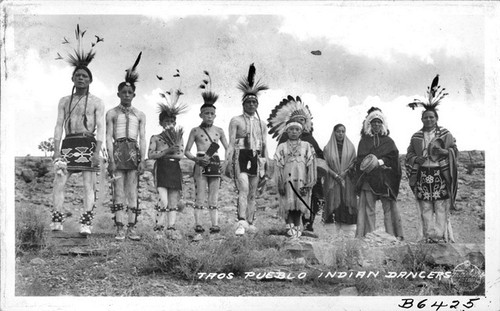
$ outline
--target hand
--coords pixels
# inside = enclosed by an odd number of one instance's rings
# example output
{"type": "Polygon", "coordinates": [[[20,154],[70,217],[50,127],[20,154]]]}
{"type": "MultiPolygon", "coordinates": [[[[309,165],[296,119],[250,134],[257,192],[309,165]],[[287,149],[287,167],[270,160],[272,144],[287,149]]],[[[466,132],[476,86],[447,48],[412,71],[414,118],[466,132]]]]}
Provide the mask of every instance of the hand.
{"type": "Polygon", "coordinates": [[[116,165],[114,161],[110,161],[108,164],[107,171],[108,169],[108,174],[111,176],[113,176],[116,169],[116,165]]]}
{"type": "Polygon", "coordinates": [[[422,156],[417,156],[415,160],[413,161],[416,163],[420,165],[422,165],[426,160],[426,158],[422,156]]]}
{"type": "Polygon", "coordinates": [[[208,165],[209,163],[210,162],[208,157],[206,156],[202,156],[204,157],[196,157],[196,158],[195,162],[201,166],[203,166],[203,167],[208,165]]]}
{"type": "Polygon", "coordinates": [[[306,196],[309,191],[311,188],[312,187],[308,187],[307,185],[305,186],[300,188],[299,191],[300,195],[302,196],[306,196]]]}
{"type": "Polygon", "coordinates": [[[57,158],[61,158],[59,157],[61,156],[59,151],[55,151],[52,157],[53,161],[57,159],[57,158]]]}
{"type": "Polygon", "coordinates": [[[434,148],[434,152],[440,155],[445,156],[449,154],[449,151],[445,149],[441,148],[434,148]]]}
{"type": "Polygon", "coordinates": [[[145,169],[145,160],[141,160],[143,161],[139,162],[138,169],[138,174],[141,175],[144,173],[145,169]]]}
{"type": "Polygon", "coordinates": [[[100,157],[99,152],[94,152],[91,158],[91,163],[92,167],[98,167],[100,164],[100,157]]]}
{"type": "Polygon", "coordinates": [[[284,185],[280,183],[278,186],[278,191],[281,196],[287,195],[286,194],[286,190],[284,185]]]}

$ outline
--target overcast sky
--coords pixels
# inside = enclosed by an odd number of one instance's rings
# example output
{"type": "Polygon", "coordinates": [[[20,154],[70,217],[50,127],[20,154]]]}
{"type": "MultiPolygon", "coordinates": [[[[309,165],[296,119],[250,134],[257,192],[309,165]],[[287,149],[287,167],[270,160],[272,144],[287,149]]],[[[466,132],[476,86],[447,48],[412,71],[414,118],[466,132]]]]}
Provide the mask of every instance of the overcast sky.
{"type": "MultiPolygon", "coordinates": [[[[219,94],[216,123],[227,132],[230,118],[242,113],[241,94],[236,87],[238,79],[247,74],[250,63],[255,63],[258,77],[271,88],[260,96],[259,112],[262,119],[267,119],[272,109],[286,95],[301,96],[313,114],[314,134],[320,146],[325,146],[336,123],[346,124],[348,137],[357,145],[362,120],[371,106],[378,106],[385,112],[391,134],[401,153],[405,153],[411,135],[421,127],[420,109],[413,111],[405,105],[415,98],[424,99],[426,89],[436,74],[440,74],[440,84],[448,90],[449,96],[441,102],[439,124],[449,129],[455,136],[460,150],[485,149],[488,138],[476,133],[486,130],[492,121],[485,98],[485,80],[488,44],[487,27],[488,6],[459,6],[455,4],[382,6],[378,5],[307,5],[249,6],[229,5],[214,7],[144,3],[105,6],[104,15],[92,15],[102,7],[45,6],[30,8],[10,8],[6,34],[6,63],[2,88],[2,105],[9,104],[16,117],[8,134],[15,140],[15,155],[41,155],[37,145],[53,135],[59,98],[71,94],[71,67],[64,61],[55,59],[58,52],[65,55],[67,46],[61,44],[64,37],[74,41],[74,30],[77,24],[87,31],[84,40],[88,46],[96,34],[105,39],[95,47],[96,57],[90,65],[94,78],[89,91],[104,100],[106,111],[119,104],[116,87],[123,80],[125,70],[133,64],[139,52],[144,52],[138,68],[140,76],[133,105],[145,112],[147,118],[146,139],[162,131],[158,124],[157,103],[161,101],[159,91],[176,87],[180,81],[172,77],[176,69],[181,71],[183,96],[180,101],[189,104],[189,112],[178,117],[178,124],[184,127],[186,132],[200,123],[199,108],[203,102],[198,85],[204,77],[203,70],[209,71],[213,80],[213,91],[219,94]],[[322,55],[311,55],[312,50],[320,50],[322,55]],[[474,132],[463,123],[474,124],[474,132]],[[157,80],[156,75],[164,76],[164,81],[157,80]]],[[[272,156],[277,143],[269,141],[272,156]]]]}

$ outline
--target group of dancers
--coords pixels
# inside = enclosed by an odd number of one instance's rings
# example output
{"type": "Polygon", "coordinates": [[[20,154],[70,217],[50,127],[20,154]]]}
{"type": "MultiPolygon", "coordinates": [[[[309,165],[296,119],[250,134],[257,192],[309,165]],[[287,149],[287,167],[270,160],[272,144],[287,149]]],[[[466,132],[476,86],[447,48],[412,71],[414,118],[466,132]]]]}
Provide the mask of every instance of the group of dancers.
{"type": "MultiPolygon", "coordinates": [[[[346,135],[346,127],[341,124],[335,125],[329,142],[322,150],[313,136],[312,116],[308,106],[297,96],[284,98],[271,112],[266,122],[260,119],[258,95],[269,87],[256,78],[256,67],[251,64],[247,75],[239,81],[238,87],[242,92],[243,113],[230,119],[228,140],[223,129],[214,125],[218,95],[212,91],[210,73],[206,70],[201,84],[203,103],[200,108],[201,124],[190,131],[185,147],[183,139],[183,129],[176,125],[178,115],[186,111],[187,106],[180,103],[181,89],[174,89],[161,93],[164,102],[159,104],[159,123],[164,131],[151,137],[147,149],[145,129],[146,118],[144,113],[133,106],[141,52],[118,86],[119,105],[104,113],[103,102],[88,91],[93,78],[88,66],[95,54],[92,49],[87,52],[80,48],[83,35],[77,30],[76,35],[79,47],[69,59],[74,68],[72,79],[74,85],[71,94],[60,99],[54,137],[54,207],[52,213],[51,230],[63,231],[64,212],[64,186],[71,173],[82,172],[84,188],[84,211],[80,218],[80,234],[90,235],[95,211],[95,196],[96,174],[99,170],[101,149],[106,150],[105,156],[113,191],[111,210],[116,228],[115,240],[141,240],[135,229],[141,211],[138,201],[138,176],[144,172],[146,157],[155,161],[154,169],[155,183],[159,195],[154,230],[156,238],[181,239],[182,235],[176,227],[176,215],[182,188],[182,173],[179,161],[185,156],[195,163],[193,174],[195,185],[194,223],[195,239],[200,240],[205,231],[201,219],[201,209],[209,209],[211,234],[220,233],[218,196],[222,174],[232,177],[237,190],[237,220],[234,233],[240,235],[256,232],[256,194],[267,179],[274,176],[279,196],[279,213],[285,220],[286,236],[298,238],[306,233],[313,237],[315,216],[323,208],[323,223],[356,224],[356,237],[362,237],[375,229],[375,206],[377,199],[383,203],[385,230],[400,239],[404,237],[397,202],[402,171],[397,147],[390,137],[385,115],[379,108],[373,107],[368,111],[361,128],[361,138],[357,150],[346,135]],[[270,177],[272,164],[268,159],[267,134],[279,142],[274,155],[274,175],[270,177]],[[219,155],[221,143],[224,148],[226,161],[222,162],[219,155]],[[196,144],[196,152],[192,153],[192,146],[196,144]]],[[[423,127],[411,137],[405,161],[406,171],[417,202],[419,236],[425,242],[454,241],[449,215],[456,195],[457,177],[455,139],[448,130],[437,125],[438,115],[436,107],[446,95],[436,76],[428,90],[428,100],[424,102],[416,100],[408,105],[413,109],[419,106],[424,108],[421,118],[423,127]]]]}

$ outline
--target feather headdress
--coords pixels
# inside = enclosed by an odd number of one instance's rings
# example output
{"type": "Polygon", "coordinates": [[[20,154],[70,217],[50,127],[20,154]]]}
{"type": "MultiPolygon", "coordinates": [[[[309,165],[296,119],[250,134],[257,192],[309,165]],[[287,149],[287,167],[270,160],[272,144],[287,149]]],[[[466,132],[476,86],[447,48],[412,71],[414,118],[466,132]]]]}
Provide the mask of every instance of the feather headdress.
{"type": "Polygon", "coordinates": [[[382,112],[380,108],[375,107],[371,107],[367,112],[367,116],[363,122],[363,127],[361,133],[362,135],[366,135],[373,136],[372,128],[371,123],[374,119],[379,119],[382,123],[380,133],[381,136],[385,136],[390,134],[389,133],[387,122],[385,116],[382,112]]]}
{"type": "Polygon", "coordinates": [[[200,110],[204,108],[211,107],[215,108],[215,106],[214,105],[218,98],[218,96],[216,93],[212,92],[212,84],[211,77],[208,71],[205,70],[204,73],[207,77],[207,78],[202,80],[202,82],[199,87],[200,89],[204,89],[205,91],[201,93],[202,97],[203,97],[204,103],[201,107],[200,110]]]}
{"type": "MultiPolygon", "coordinates": [[[[184,94],[181,90],[179,84],[179,88],[175,89],[170,89],[170,91],[161,92],[160,95],[165,101],[167,103],[158,103],[160,116],[160,121],[164,117],[171,117],[175,118],[179,114],[186,112],[187,108],[187,104],[182,104],[178,102],[180,97],[180,96],[184,94]]],[[[174,76],[180,78],[180,73],[178,69],[177,72],[174,76]]]]}
{"type": "MultiPolygon", "coordinates": [[[[81,31],[78,23],[75,32],[75,38],[77,43],[77,47],[70,53],[64,58],[58,53],[58,59],[64,59],[74,67],[87,67],[94,58],[95,54],[93,48],[97,42],[91,44],[91,48],[87,51],[83,48],[83,38],[87,30],[81,31]]],[[[63,44],[67,44],[71,42],[64,38],[63,44]]]]}
{"type": "Polygon", "coordinates": [[[244,102],[247,98],[252,97],[257,100],[258,92],[269,89],[268,86],[260,82],[260,80],[256,81],[255,80],[256,69],[253,63],[252,63],[249,68],[248,76],[241,79],[238,84],[238,89],[240,89],[243,93],[242,101],[244,102]]]}
{"type": "Polygon", "coordinates": [[[447,89],[439,87],[439,75],[436,75],[432,82],[430,87],[427,88],[427,93],[428,101],[427,103],[415,98],[413,102],[407,105],[414,110],[418,106],[424,107],[425,110],[436,110],[436,108],[444,97],[448,95],[448,93],[443,92],[447,89]]]}
{"type": "Polygon", "coordinates": [[[133,86],[135,89],[135,83],[137,82],[139,75],[136,69],[140,61],[142,54],[142,52],[140,52],[135,62],[132,67],[126,70],[125,81],[126,85],[133,86]]]}
{"type": "Polygon", "coordinates": [[[267,125],[270,129],[268,133],[278,140],[280,139],[281,135],[285,132],[286,128],[287,122],[297,117],[302,117],[306,120],[303,126],[304,131],[308,132],[312,132],[313,129],[312,116],[308,106],[304,104],[299,96],[295,98],[289,95],[289,96],[281,101],[272,111],[268,119],[268,125],[267,125]]]}

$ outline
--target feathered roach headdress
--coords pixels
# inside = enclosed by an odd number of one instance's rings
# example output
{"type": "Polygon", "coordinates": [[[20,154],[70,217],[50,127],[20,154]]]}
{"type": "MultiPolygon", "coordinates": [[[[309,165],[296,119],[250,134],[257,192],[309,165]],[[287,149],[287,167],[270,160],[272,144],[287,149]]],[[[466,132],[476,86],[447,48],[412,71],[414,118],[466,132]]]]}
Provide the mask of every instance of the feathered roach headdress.
{"type": "Polygon", "coordinates": [[[140,61],[142,54],[142,52],[140,52],[133,66],[126,70],[125,81],[121,83],[120,84],[118,88],[119,90],[126,85],[127,86],[131,86],[134,90],[135,92],[135,84],[138,80],[139,75],[136,69],[140,61]]]}
{"type": "Polygon", "coordinates": [[[418,99],[413,99],[415,100],[407,105],[413,110],[417,107],[420,106],[424,107],[425,111],[436,111],[438,106],[443,98],[449,94],[444,92],[446,88],[442,88],[438,85],[439,83],[439,75],[436,75],[432,82],[430,87],[427,88],[428,101],[429,102],[425,103],[418,99]]]}
{"type": "MultiPolygon", "coordinates": [[[[158,103],[160,116],[159,114],[160,123],[165,117],[175,118],[180,114],[186,112],[187,108],[187,104],[182,104],[178,103],[180,96],[184,94],[180,89],[182,82],[181,80],[178,89],[170,89],[170,91],[161,92],[160,96],[165,100],[166,104],[162,103],[158,103]]],[[[180,78],[180,74],[179,70],[175,70],[178,72],[173,76],[180,78]]],[[[158,80],[159,79],[161,80],[159,76],[158,80]]]]}
{"type": "MultiPolygon", "coordinates": [[[[91,43],[91,48],[87,52],[83,47],[83,38],[87,30],[81,31],[78,23],[75,32],[75,38],[77,42],[77,47],[73,48],[73,52],[67,53],[67,56],[63,58],[60,53],[57,53],[58,56],[56,60],[60,59],[64,59],[74,67],[76,72],[77,69],[84,69],[89,73],[92,79],[90,71],[87,67],[95,57],[95,53],[93,50],[94,46],[99,42],[104,40],[96,36],[97,40],[95,43],[91,43]]],[[[64,37],[62,44],[69,44],[70,42],[64,37]]]]}
{"type": "Polygon", "coordinates": [[[289,95],[289,96],[281,101],[272,111],[268,119],[268,125],[267,125],[270,129],[268,133],[270,134],[279,141],[281,136],[285,131],[288,123],[288,121],[292,120],[297,117],[302,117],[305,119],[305,123],[303,126],[304,131],[308,132],[312,132],[313,128],[312,120],[312,116],[308,106],[304,104],[299,96],[295,98],[289,95]]]}
{"type": "Polygon", "coordinates": [[[372,130],[371,127],[371,122],[375,119],[379,119],[382,123],[380,134],[381,136],[389,135],[389,132],[387,122],[385,116],[379,108],[375,107],[371,107],[367,112],[367,116],[363,122],[363,127],[361,133],[362,135],[366,135],[373,136],[372,130]]]}
{"type": "Polygon", "coordinates": [[[205,91],[201,93],[202,97],[203,97],[204,103],[200,108],[201,111],[204,108],[211,107],[215,109],[214,105],[218,98],[218,95],[211,90],[212,83],[211,78],[209,72],[205,70],[204,73],[207,77],[207,79],[203,79],[202,82],[199,87],[200,89],[204,89],[205,91]]]}
{"type": "MultiPolygon", "coordinates": [[[[93,50],[94,46],[99,42],[104,40],[96,35],[97,40],[95,43],[91,43],[91,47],[89,51],[85,51],[82,45],[83,38],[87,30],[81,31],[78,23],[75,32],[75,38],[77,42],[77,47],[73,48],[72,52],[67,53],[66,57],[62,57],[60,53],[57,53],[57,57],[56,60],[62,60],[64,59],[74,67],[73,75],[80,69],[84,70],[89,75],[91,82],[93,79],[92,74],[88,66],[95,56],[95,52],[93,50]]],[[[88,131],[87,122],[88,122],[86,113],[84,113],[83,122],[84,126],[88,131]]],[[[86,92],[85,107],[85,112],[87,107],[88,101],[89,90],[88,87],[86,92]]],[[[74,93],[76,88],[74,85],[73,87],[70,100],[70,107],[73,100],[74,93]]],[[[65,36],[62,43],[63,44],[70,44],[70,42],[65,36]]]]}
{"type": "Polygon", "coordinates": [[[259,92],[265,90],[269,89],[269,87],[258,80],[256,83],[255,80],[256,69],[253,63],[249,66],[249,72],[247,77],[242,77],[238,84],[238,88],[243,92],[242,102],[244,103],[246,99],[250,98],[254,98],[256,101],[259,92]]]}

